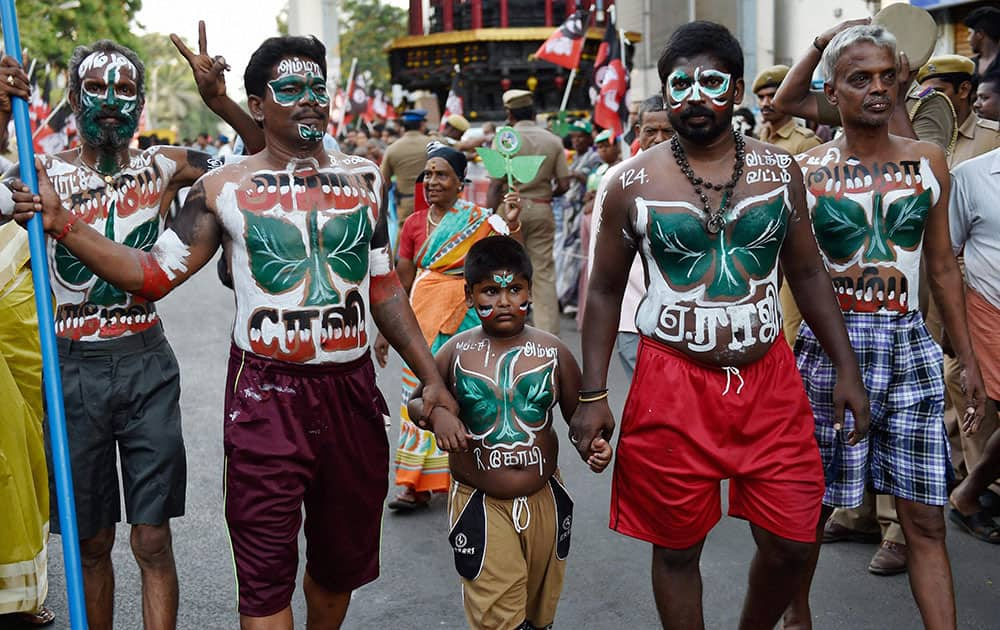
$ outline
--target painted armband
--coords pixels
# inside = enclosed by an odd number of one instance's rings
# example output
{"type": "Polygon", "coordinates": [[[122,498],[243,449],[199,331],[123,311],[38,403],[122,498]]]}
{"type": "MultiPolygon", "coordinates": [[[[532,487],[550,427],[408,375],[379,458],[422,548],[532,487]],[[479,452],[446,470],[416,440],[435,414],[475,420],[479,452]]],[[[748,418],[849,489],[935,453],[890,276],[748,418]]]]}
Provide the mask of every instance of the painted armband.
{"type": "Polygon", "coordinates": [[[168,229],[159,238],[151,251],[143,254],[140,260],[143,274],[142,285],[137,294],[149,300],[154,301],[163,297],[173,289],[173,281],[179,274],[187,271],[187,260],[190,254],[188,246],[184,244],[173,230],[168,229]]]}

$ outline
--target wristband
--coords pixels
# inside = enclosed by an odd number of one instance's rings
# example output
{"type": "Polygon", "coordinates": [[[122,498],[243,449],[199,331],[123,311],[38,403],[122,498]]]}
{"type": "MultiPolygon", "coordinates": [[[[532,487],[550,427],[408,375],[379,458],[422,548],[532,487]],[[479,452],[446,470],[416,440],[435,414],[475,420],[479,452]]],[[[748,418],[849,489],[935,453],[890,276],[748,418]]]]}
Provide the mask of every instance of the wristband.
{"type": "Polygon", "coordinates": [[[14,202],[11,190],[5,185],[0,184],[0,216],[8,217],[12,217],[14,213],[14,202]]]}
{"type": "Polygon", "coordinates": [[[509,228],[510,235],[516,233],[520,231],[522,227],[521,220],[520,222],[519,218],[515,228],[509,228]]]}
{"type": "Polygon", "coordinates": [[[72,230],[73,225],[80,219],[76,214],[71,214],[70,218],[63,227],[62,231],[57,235],[53,236],[54,240],[59,241],[63,240],[72,230]]]}

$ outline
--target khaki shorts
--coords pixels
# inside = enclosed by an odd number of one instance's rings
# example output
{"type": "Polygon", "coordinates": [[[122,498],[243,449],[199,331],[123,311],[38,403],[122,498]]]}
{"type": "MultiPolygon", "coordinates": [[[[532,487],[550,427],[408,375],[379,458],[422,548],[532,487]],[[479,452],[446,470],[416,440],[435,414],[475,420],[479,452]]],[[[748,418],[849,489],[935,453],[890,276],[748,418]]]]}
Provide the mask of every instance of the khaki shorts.
{"type": "Polygon", "coordinates": [[[498,499],[453,480],[449,500],[450,541],[454,552],[457,570],[462,577],[464,607],[469,628],[507,630],[518,628],[547,628],[553,623],[562,588],[572,521],[572,500],[555,474],[546,486],[531,496],[512,499],[498,499]]]}

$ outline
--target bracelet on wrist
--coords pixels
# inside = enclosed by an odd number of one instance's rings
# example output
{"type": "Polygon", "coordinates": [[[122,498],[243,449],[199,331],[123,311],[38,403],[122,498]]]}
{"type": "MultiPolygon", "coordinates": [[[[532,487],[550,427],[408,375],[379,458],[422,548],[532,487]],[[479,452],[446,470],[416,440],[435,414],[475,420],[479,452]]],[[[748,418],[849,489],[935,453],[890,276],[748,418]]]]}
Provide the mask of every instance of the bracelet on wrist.
{"type": "Polygon", "coordinates": [[[586,390],[580,390],[578,394],[578,402],[585,403],[595,402],[606,399],[608,396],[608,390],[606,389],[586,390]]]}
{"type": "Polygon", "coordinates": [[[71,232],[73,227],[79,219],[79,215],[71,214],[69,219],[64,225],[61,231],[58,235],[54,235],[53,239],[57,241],[61,241],[71,232]]]}
{"type": "Polygon", "coordinates": [[[516,227],[511,227],[509,224],[508,227],[509,233],[512,234],[516,233],[520,231],[522,227],[521,221],[520,222],[519,218],[516,224],[516,227]]]}

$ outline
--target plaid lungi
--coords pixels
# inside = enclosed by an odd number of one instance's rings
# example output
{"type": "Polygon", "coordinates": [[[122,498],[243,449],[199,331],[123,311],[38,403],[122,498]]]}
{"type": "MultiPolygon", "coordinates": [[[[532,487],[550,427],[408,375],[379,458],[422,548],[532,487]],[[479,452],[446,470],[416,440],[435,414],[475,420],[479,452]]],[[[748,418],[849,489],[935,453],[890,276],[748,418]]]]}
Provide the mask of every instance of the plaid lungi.
{"type": "Polygon", "coordinates": [[[838,433],[833,429],[833,393],[836,377],[834,366],[807,324],[802,326],[794,348],[798,365],[815,417],[815,434],[828,476],[828,483],[823,502],[828,506],[849,508],[861,505],[866,485],[878,492],[929,505],[944,505],[947,500],[947,477],[950,472],[950,449],[943,420],[944,409],[942,365],[942,351],[930,336],[918,311],[903,316],[847,312],[843,313],[847,330],[871,404],[871,423],[869,435],[855,446],[847,446],[846,439],[854,424],[853,416],[847,410],[843,430],[838,433]]]}

